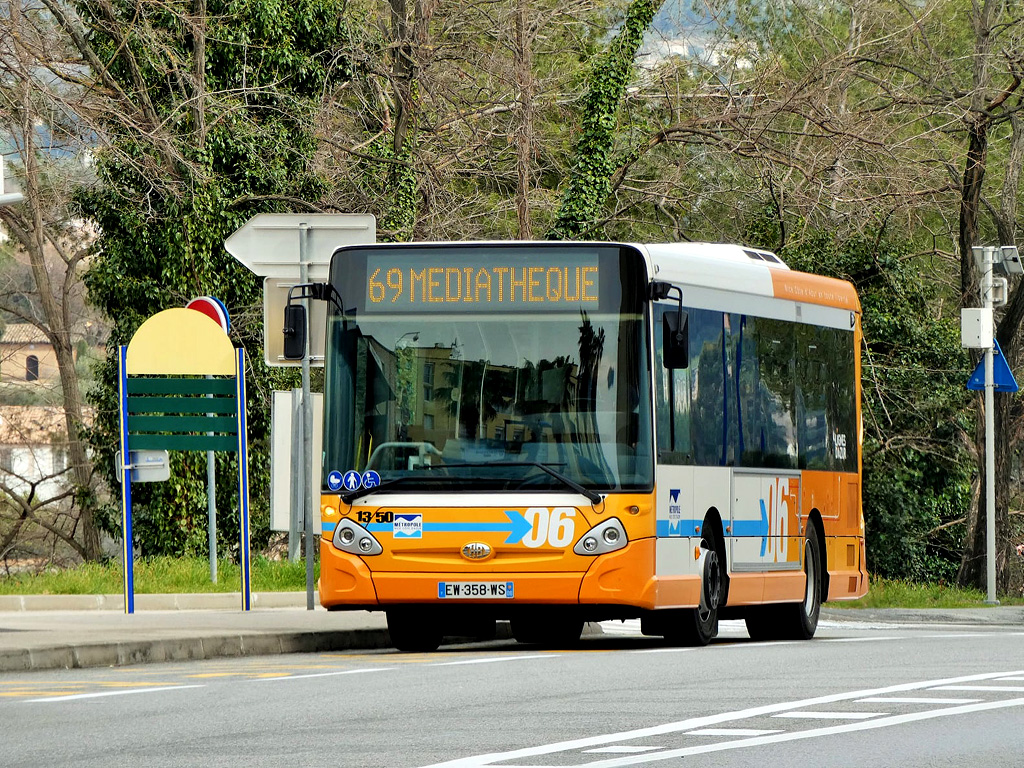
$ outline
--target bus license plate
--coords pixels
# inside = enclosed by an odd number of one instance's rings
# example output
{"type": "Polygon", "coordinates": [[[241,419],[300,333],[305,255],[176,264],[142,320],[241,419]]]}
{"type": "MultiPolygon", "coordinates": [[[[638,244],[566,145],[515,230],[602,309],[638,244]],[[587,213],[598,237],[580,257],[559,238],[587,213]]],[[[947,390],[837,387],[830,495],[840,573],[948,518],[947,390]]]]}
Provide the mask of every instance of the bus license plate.
{"type": "Polygon", "coordinates": [[[438,599],[514,599],[514,582],[493,582],[473,581],[471,582],[438,582],[438,599]]]}

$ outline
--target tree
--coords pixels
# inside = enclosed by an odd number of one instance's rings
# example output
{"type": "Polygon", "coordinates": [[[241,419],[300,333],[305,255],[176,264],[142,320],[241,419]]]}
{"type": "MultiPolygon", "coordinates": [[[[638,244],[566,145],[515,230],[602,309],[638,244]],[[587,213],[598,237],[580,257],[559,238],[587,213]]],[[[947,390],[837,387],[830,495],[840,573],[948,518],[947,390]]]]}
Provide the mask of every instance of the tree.
{"type": "MultiPolygon", "coordinates": [[[[9,5],[9,31],[0,60],[3,77],[0,98],[4,130],[13,138],[19,162],[25,202],[0,208],[0,219],[24,256],[27,271],[21,273],[22,281],[9,282],[0,289],[0,309],[22,322],[32,324],[45,334],[55,352],[60,378],[60,401],[63,407],[71,481],[67,496],[80,502],[69,525],[55,526],[44,513],[48,503],[31,491],[26,499],[11,485],[4,483],[2,491],[14,502],[18,519],[43,527],[88,560],[101,556],[98,528],[93,515],[93,474],[82,433],[85,423],[75,355],[75,336],[82,306],[81,277],[89,239],[75,222],[76,212],[71,203],[72,187],[88,176],[75,162],[85,145],[75,113],[88,107],[83,93],[62,79],[68,51],[64,40],[38,9],[16,2],[9,5]]],[[[18,269],[5,272],[8,279],[18,276],[18,269]]]]}
{"type": "MultiPolygon", "coordinates": [[[[261,286],[255,277],[225,253],[222,240],[256,212],[314,207],[327,193],[330,184],[309,169],[317,146],[314,127],[323,92],[348,76],[347,64],[337,53],[344,35],[340,3],[333,0],[159,1],[46,3],[89,67],[90,86],[104,96],[103,107],[92,114],[99,143],[95,157],[100,186],[81,191],[81,210],[97,224],[99,234],[86,280],[91,300],[114,322],[99,387],[91,395],[100,412],[90,439],[109,482],[114,483],[112,453],[117,443],[116,355],[142,321],[163,308],[181,306],[196,295],[216,295],[228,305],[234,324],[234,338],[248,350],[252,498],[267,499],[269,402],[274,376],[262,365],[261,286]]],[[[201,550],[205,541],[205,484],[199,456],[184,454],[172,458],[172,481],[138,488],[138,528],[147,554],[201,550]]],[[[218,457],[222,510],[231,507],[235,455],[218,457]]],[[[237,540],[238,510],[218,517],[227,541],[237,540]]],[[[253,536],[255,546],[266,536],[266,508],[253,510],[262,526],[253,536]]]]}

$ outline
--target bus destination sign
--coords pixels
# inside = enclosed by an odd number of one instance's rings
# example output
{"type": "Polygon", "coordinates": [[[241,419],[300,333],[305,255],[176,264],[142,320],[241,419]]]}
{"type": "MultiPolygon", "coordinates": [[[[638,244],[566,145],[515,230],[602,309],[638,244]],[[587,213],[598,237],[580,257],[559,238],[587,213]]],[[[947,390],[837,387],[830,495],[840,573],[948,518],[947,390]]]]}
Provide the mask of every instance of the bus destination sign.
{"type": "Polygon", "coordinates": [[[563,253],[549,254],[532,250],[528,255],[513,255],[501,261],[475,258],[473,254],[448,253],[442,258],[406,252],[371,255],[367,258],[366,309],[381,311],[485,311],[497,308],[514,311],[565,309],[571,306],[596,306],[599,300],[598,261],[596,254],[563,253]]]}

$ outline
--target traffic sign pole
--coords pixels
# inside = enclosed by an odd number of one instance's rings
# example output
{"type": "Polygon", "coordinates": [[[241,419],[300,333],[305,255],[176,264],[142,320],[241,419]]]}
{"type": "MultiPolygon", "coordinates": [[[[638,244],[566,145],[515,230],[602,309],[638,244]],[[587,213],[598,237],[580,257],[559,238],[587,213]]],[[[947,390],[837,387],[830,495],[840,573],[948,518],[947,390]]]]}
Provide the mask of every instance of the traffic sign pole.
{"type": "MultiPolygon", "coordinates": [[[[303,351],[302,366],[302,438],[303,484],[302,493],[305,542],[307,610],[314,610],[314,548],[312,491],[311,485],[312,449],[312,398],[310,392],[309,322],[308,299],[302,299],[306,307],[305,320],[306,325],[305,334],[307,342],[303,351]]],[[[307,283],[309,276],[308,247],[309,224],[300,223],[300,253],[299,262],[301,283],[307,283]]]]}
{"type": "MultiPolygon", "coordinates": [[[[987,593],[986,603],[996,605],[998,601],[996,595],[995,542],[995,444],[994,391],[995,385],[993,373],[994,363],[994,344],[985,349],[984,363],[985,367],[984,398],[985,432],[985,485],[986,507],[986,571],[987,593]]],[[[993,255],[995,248],[985,246],[982,268],[982,295],[984,307],[990,312],[993,308],[993,255]]]]}

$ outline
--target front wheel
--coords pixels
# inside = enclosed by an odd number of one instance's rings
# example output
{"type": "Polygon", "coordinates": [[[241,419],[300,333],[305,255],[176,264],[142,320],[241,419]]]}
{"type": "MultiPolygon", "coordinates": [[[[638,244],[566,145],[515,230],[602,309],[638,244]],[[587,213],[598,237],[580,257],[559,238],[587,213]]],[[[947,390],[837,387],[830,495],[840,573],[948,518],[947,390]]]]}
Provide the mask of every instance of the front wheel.
{"type": "Polygon", "coordinates": [[[804,570],[806,577],[804,598],[801,602],[755,608],[744,619],[751,639],[760,640],[790,639],[797,640],[809,640],[815,635],[820,613],[822,596],[821,587],[822,560],[815,523],[808,521],[804,545],[804,570]]]}

